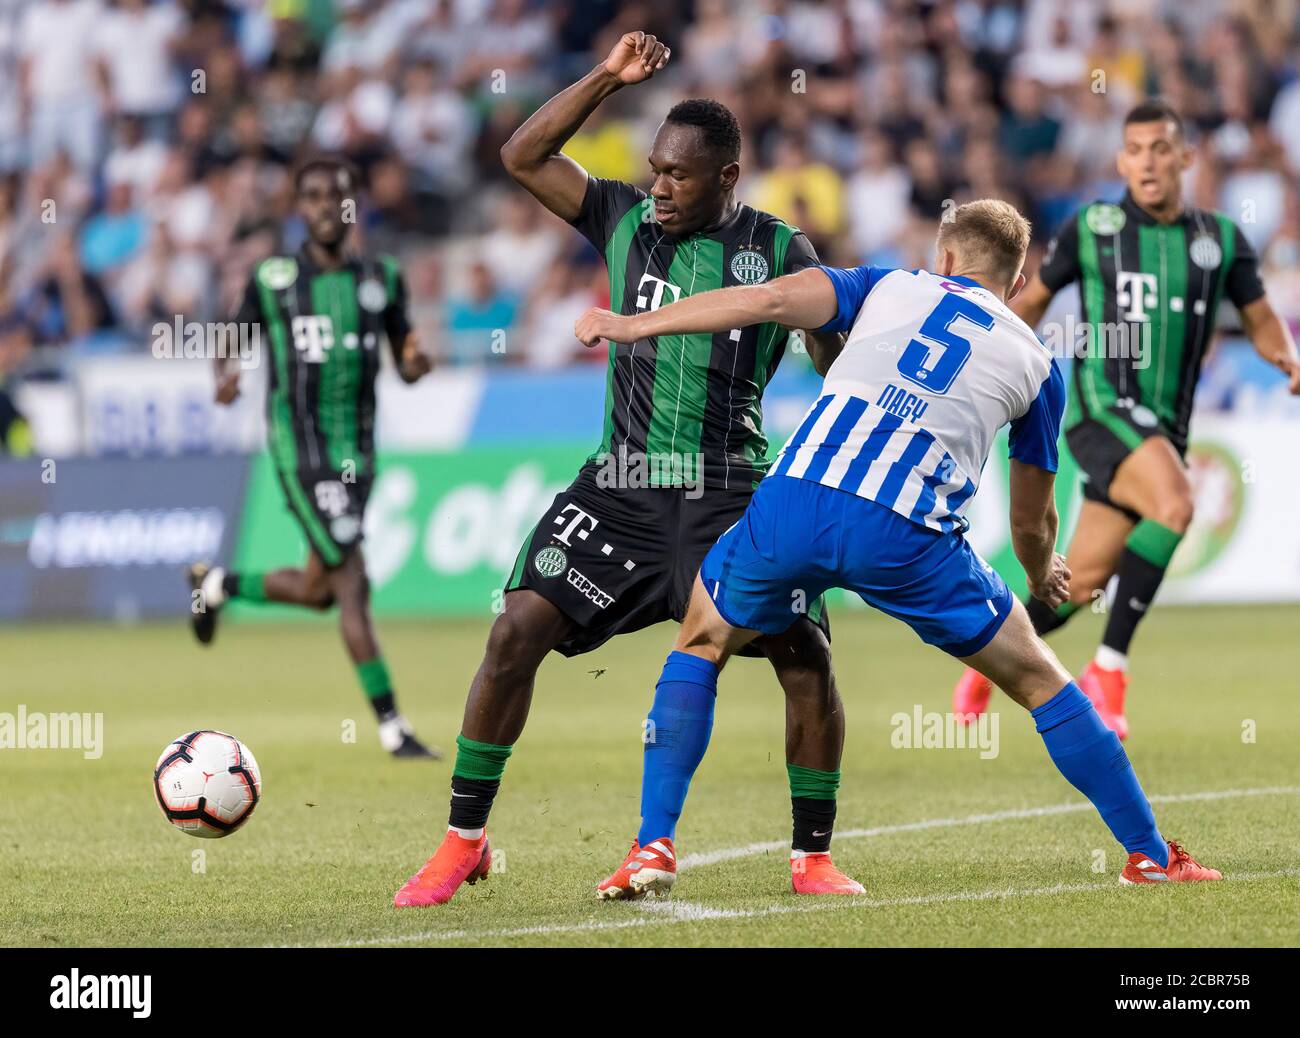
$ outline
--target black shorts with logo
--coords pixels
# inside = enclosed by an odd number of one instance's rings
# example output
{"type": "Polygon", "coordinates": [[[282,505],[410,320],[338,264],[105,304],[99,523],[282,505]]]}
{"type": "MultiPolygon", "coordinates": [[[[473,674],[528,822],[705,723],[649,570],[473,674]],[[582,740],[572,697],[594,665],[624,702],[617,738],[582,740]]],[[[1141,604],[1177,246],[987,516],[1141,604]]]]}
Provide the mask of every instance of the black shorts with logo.
{"type": "Polygon", "coordinates": [[[310,547],[328,568],[338,567],[362,541],[364,513],[373,482],[370,476],[357,477],[331,470],[302,470],[291,471],[275,466],[290,511],[297,521],[310,547]]]}
{"type": "Polygon", "coordinates": [[[1136,518],[1136,513],[1113,502],[1109,495],[1110,486],[1119,465],[1149,437],[1160,436],[1170,440],[1181,457],[1185,455],[1186,445],[1179,442],[1147,407],[1122,401],[1079,422],[1065,430],[1065,438],[1071,454],[1079,468],[1083,482],[1083,495],[1085,499],[1105,504],[1136,518]]]}
{"type": "MultiPolygon", "coordinates": [[[[578,629],[556,649],[567,657],[593,651],[614,635],[633,632],[668,619],[682,621],[700,564],[719,536],[741,517],[753,493],[749,490],[658,488],[613,488],[597,484],[598,465],[587,463],[567,490],[559,493],[522,546],[505,591],[528,588],[543,596],[571,619],[578,629]]],[[[829,624],[823,601],[819,599],[808,608],[808,617],[829,636],[829,624]]],[[[747,648],[743,655],[763,655],[747,648]]]]}

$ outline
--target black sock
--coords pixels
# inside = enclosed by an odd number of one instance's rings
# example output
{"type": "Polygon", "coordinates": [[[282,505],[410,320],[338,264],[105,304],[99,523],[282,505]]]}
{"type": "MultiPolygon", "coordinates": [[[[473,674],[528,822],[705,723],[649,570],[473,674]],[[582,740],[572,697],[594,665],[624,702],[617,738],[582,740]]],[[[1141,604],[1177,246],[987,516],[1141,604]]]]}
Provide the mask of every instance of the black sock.
{"type": "Polygon", "coordinates": [[[1064,625],[1077,610],[1077,606],[1067,603],[1055,610],[1039,599],[1029,595],[1025,601],[1025,607],[1036,634],[1042,637],[1064,625]]]}
{"type": "Polygon", "coordinates": [[[792,797],[793,837],[792,846],[794,850],[808,852],[829,852],[836,813],[836,800],[806,797],[792,797]]]}
{"type": "Polygon", "coordinates": [[[450,805],[449,826],[453,828],[472,830],[484,828],[501,781],[472,779],[453,774],[451,783],[452,795],[450,805]]]}
{"type": "Polygon", "coordinates": [[[1126,656],[1137,626],[1145,615],[1164,577],[1165,569],[1136,554],[1131,548],[1126,548],[1122,553],[1117,571],[1118,579],[1114,602],[1104,631],[1102,645],[1126,656]]]}
{"type": "Polygon", "coordinates": [[[239,574],[232,572],[228,572],[223,575],[221,584],[224,594],[227,599],[237,597],[239,593],[239,574]]]}
{"type": "Polygon", "coordinates": [[[389,691],[369,698],[371,705],[379,721],[384,721],[396,714],[395,694],[389,691]]]}

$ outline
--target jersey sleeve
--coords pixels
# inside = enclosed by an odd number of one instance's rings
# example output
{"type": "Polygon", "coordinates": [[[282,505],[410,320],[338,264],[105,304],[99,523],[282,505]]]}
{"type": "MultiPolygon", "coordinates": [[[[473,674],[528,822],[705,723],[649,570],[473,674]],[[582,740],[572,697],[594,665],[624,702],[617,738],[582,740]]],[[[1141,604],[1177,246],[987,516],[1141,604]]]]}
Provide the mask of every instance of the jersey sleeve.
{"type": "Polygon", "coordinates": [[[257,272],[256,267],[246,283],[234,320],[239,325],[251,327],[262,323],[263,315],[261,300],[257,279],[257,272]]]}
{"type": "Polygon", "coordinates": [[[585,195],[578,215],[571,223],[598,251],[603,251],[616,226],[629,209],[642,204],[647,197],[646,193],[637,187],[620,181],[589,177],[585,195]]]}
{"type": "Polygon", "coordinates": [[[815,250],[806,234],[796,229],[788,242],[784,257],[783,267],[780,273],[784,275],[792,274],[820,264],[815,250]]]}
{"type": "Polygon", "coordinates": [[[1038,272],[1039,278],[1048,289],[1054,293],[1058,291],[1068,284],[1080,278],[1078,221],[1076,216],[1063,225],[1049,242],[1038,272]]]}
{"type": "Polygon", "coordinates": [[[1009,454],[1012,459],[1055,473],[1059,468],[1058,438],[1065,405],[1066,392],[1064,378],[1056,359],[1052,357],[1049,373],[1040,385],[1036,396],[1025,413],[1010,423],[1009,454]]]}
{"type": "Polygon", "coordinates": [[[1230,222],[1228,225],[1234,238],[1233,260],[1225,276],[1224,291],[1231,302],[1239,309],[1256,301],[1265,295],[1265,289],[1260,276],[1257,255],[1252,245],[1236,224],[1230,222]]]}
{"type": "Polygon", "coordinates": [[[868,294],[881,279],[894,271],[890,268],[864,266],[853,268],[836,268],[821,266],[820,270],[830,279],[836,294],[837,312],[833,318],[816,331],[838,332],[847,331],[851,328],[868,294]]]}
{"type": "Polygon", "coordinates": [[[390,256],[383,256],[380,260],[383,269],[387,301],[382,317],[385,332],[394,360],[400,364],[403,346],[412,326],[409,319],[407,292],[404,279],[397,260],[390,256]]]}

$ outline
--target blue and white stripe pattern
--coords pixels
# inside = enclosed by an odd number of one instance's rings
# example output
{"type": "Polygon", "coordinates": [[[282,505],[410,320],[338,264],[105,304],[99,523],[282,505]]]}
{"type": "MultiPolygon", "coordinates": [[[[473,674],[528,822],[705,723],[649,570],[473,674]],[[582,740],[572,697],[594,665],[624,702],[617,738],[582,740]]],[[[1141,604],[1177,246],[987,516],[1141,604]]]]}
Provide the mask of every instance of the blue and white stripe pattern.
{"type": "Polygon", "coordinates": [[[827,374],[822,393],[778,456],[770,474],[813,481],[872,500],[921,525],[943,533],[964,532],[970,525],[963,513],[974,495],[998,429],[1009,423],[1011,458],[1054,472],[1057,466],[1057,438],[1064,405],[1064,380],[1049,351],[999,297],[968,278],[861,266],[853,269],[821,268],[835,288],[837,313],[821,330],[848,332],[846,346],[827,374]]]}
{"type": "Polygon", "coordinates": [[[807,412],[801,424],[779,454],[770,474],[803,478],[865,497],[907,516],[911,520],[941,532],[964,531],[969,524],[962,512],[978,486],[928,431],[853,395],[830,394],[820,397],[807,412]]]}

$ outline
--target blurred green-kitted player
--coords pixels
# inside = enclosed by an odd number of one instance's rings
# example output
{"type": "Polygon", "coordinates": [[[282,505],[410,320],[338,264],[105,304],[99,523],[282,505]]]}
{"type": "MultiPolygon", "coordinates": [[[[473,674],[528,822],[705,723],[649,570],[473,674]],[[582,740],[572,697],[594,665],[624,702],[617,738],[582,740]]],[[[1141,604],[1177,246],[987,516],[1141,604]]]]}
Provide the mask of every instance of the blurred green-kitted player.
{"type": "MultiPolygon", "coordinates": [[[[1214,335],[1219,304],[1226,298],[1237,308],[1243,331],[1260,355],[1286,375],[1291,393],[1300,393],[1300,363],[1290,331],[1268,302],[1254,252],[1241,230],[1226,215],[1184,205],[1181,180],[1194,158],[1180,115],[1162,100],[1138,103],[1126,116],[1116,168],[1128,186],[1120,205],[1098,202],[1084,206],[1052,240],[1039,272],[1010,306],[1030,327],[1037,327],[1057,290],[1078,281],[1089,338],[1087,351],[1074,361],[1063,434],[1083,477],[1083,501],[1066,557],[1072,574],[1069,600],[1055,609],[1030,596],[1025,603],[1037,634],[1046,636],[1118,578],[1101,644],[1078,680],[1108,726],[1126,739],[1129,727],[1125,711],[1130,646],[1139,625],[1149,611],[1175,551],[1191,524],[1195,496],[1185,460],[1195,393],[1203,359],[1214,335]]],[[[954,714],[972,719],[987,707],[992,686],[979,672],[968,668],[953,691],[954,714]]]]}
{"type": "MultiPolygon", "coordinates": [[[[361,547],[364,511],[374,477],[375,379],[380,367],[380,342],[386,338],[404,382],[413,383],[430,370],[430,358],[420,351],[408,321],[404,283],[396,261],[390,256],[366,257],[349,248],[345,208],[355,196],[356,178],[350,167],[335,158],[317,158],[302,164],[295,176],[297,207],[309,237],[295,256],[272,256],[258,263],[251,276],[236,320],[243,326],[257,326],[262,359],[268,366],[267,421],[268,449],[289,509],[304,533],[309,549],[305,566],[262,573],[232,572],[201,562],[190,567],[193,629],[201,644],[212,642],[221,608],[228,600],[287,603],[317,610],[339,607],[341,633],[361,687],[378,717],[380,744],[396,757],[440,757],[441,753],[422,744],[396,706],[393,686],[375,634],[369,607],[369,586],[361,547]]],[[[227,405],[239,395],[239,368],[218,359],[216,400],[227,405]]]]}

